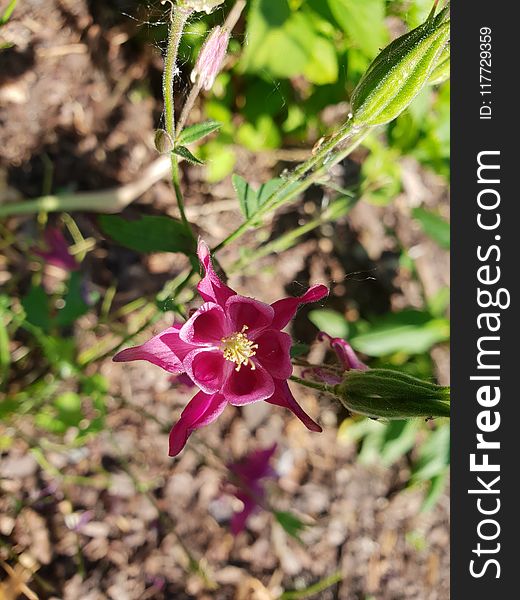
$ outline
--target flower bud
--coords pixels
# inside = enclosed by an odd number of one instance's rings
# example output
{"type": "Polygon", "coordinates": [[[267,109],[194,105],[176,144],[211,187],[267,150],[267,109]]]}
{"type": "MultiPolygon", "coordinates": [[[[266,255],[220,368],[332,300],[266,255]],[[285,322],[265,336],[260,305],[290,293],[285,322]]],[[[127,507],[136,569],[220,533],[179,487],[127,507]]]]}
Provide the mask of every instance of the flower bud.
{"type": "Polygon", "coordinates": [[[154,133],[154,144],[156,149],[159,153],[164,154],[171,152],[174,148],[174,144],[169,134],[165,130],[161,129],[157,129],[154,133]]]}
{"type": "Polygon", "coordinates": [[[193,83],[197,82],[204,90],[210,90],[214,83],[216,77],[220,71],[226,54],[230,34],[229,29],[216,26],[208,35],[201,49],[191,75],[191,79],[193,83]]]}
{"type": "Polygon", "coordinates": [[[396,118],[411,102],[427,82],[438,63],[439,57],[449,40],[450,26],[446,8],[435,16],[436,4],[427,19],[422,25],[393,41],[375,58],[358,84],[352,95],[353,121],[362,127],[370,127],[387,123],[396,118]]]}
{"type": "Polygon", "coordinates": [[[450,417],[450,394],[449,387],[445,387],[432,383],[423,381],[404,373],[385,369],[370,369],[365,371],[353,370],[346,373],[342,382],[334,387],[334,391],[344,406],[350,411],[374,418],[401,419],[419,417],[450,417]]]}

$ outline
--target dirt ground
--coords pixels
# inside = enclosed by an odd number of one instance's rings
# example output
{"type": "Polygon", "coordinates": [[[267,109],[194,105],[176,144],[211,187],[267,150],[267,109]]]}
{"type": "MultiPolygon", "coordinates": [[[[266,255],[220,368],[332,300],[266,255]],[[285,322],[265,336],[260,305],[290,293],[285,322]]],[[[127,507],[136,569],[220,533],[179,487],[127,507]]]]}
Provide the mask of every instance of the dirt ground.
{"type": "MultiPolygon", "coordinates": [[[[217,599],[276,599],[283,590],[302,589],[340,571],[341,580],[310,598],[351,600],[447,600],[449,596],[449,500],[447,491],[430,512],[420,512],[423,489],[405,489],[411,464],[406,457],[390,468],[361,466],[356,460],[356,446],[337,443],[337,427],[345,415],[327,398],[298,389],[298,400],[324,427],[323,434],[310,433],[289,413],[261,402],[241,409],[229,407],[216,423],[194,434],[178,460],[167,457],[167,432],[192,392],[172,384],[167,374],[148,364],[119,365],[107,360],[88,368],[109,379],[108,429],[79,448],[66,450],[42,439],[49,465],[27,450],[36,433],[29,418],[20,420],[21,437],[0,459],[0,566],[0,576],[5,582],[15,564],[6,547],[25,559],[23,575],[35,571],[27,586],[41,598],[72,600],[217,599]],[[252,517],[247,531],[234,538],[227,527],[234,503],[224,492],[225,462],[277,442],[276,467],[280,479],[270,484],[270,503],[278,510],[291,510],[309,525],[298,544],[264,511],[252,517]]],[[[132,181],[156,156],[152,144],[153,130],[161,117],[159,50],[135,41],[144,28],[123,14],[131,9],[123,3],[76,0],[23,0],[15,18],[0,34],[12,47],[0,52],[0,197],[12,201],[58,190],[95,190],[132,181]],[[150,94],[139,93],[143,81],[148,82],[150,94]]],[[[319,281],[332,286],[327,307],[364,316],[406,306],[421,306],[423,291],[429,297],[448,282],[448,256],[424,236],[409,215],[419,201],[448,213],[447,191],[442,181],[408,158],[403,162],[404,191],[389,208],[378,208],[360,202],[346,219],[310,234],[280,258],[272,255],[230,277],[230,285],[242,293],[270,302],[319,281]],[[399,269],[397,243],[416,248],[420,285],[399,269]],[[398,240],[386,233],[391,228],[397,232],[398,240]]],[[[83,264],[91,284],[102,293],[117,279],[116,307],[156,292],[186,265],[178,255],[140,256],[102,240],[83,264]]],[[[188,167],[183,172],[189,206],[198,229],[210,243],[218,241],[240,222],[229,180],[209,187],[200,168],[188,167]]],[[[176,212],[168,182],[160,181],[122,214],[176,212]]],[[[324,192],[313,188],[298,205],[275,217],[271,231],[286,231],[318,209],[324,192]]],[[[255,157],[242,150],[236,170],[242,174],[254,172],[259,180],[286,166],[274,152],[255,157]]],[[[78,321],[73,332],[83,350],[101,342],[104,332],[91,313],[78,321]]],[[[291,329],[295,340],[311,343],[316,333],[303,309],[291,329]]],[[[9,257],[22,291],[28,283],[32,269],[22,255],[9,257]]],[[[446,384],[449,376],[447,348],[439,347],[432,352],[439,381],[446,384]]],[[[34,235],[37,223],[33,217],[10,218],[8,228],[20,235],[34,235]]],[[[364,150],[360,150],[335,173],[344,181],[355,179],[364,150]]],[[[73,214],[84,233],[102,239],[94,214],[73,214]]],[[[223,266],[239,257],[235,247],[220,256],[223,266]]],[[[171,313],[141,339],[170,324],[171,313]]],[[[2,262],[2,283],[14,274],[2,262]]],[[[257,240],[254,233],[243,239],[245,247],[257,240]]]]}

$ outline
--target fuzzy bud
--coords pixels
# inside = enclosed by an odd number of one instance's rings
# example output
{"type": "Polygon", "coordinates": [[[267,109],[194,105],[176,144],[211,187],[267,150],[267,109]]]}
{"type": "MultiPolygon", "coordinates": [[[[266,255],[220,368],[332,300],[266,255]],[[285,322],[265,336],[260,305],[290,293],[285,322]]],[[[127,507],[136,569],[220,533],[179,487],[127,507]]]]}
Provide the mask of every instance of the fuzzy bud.
{"type": "Polygon", "coordinates": [[[220,71],[225,57],[228,45],[230,34],[228,29],[216,26],[208,35],[201,49],[191,75],[191,79],[193,83],[197,82],[206,91],[210,90],[214,83],[216,77],[220,71]]]}
{"type": "Polygon", "coordinates": [[[374,59],[352,94],[352,104],[354,121],[361,127],[370,127],[387,123],[396,118],[411,102],[423,87],[427,84],[432,72],[438,65],[439,58],[449,40],[450,28],[447,7],[435,15],[436,2],[428,18],[422,25],[393,41],[374,59]]]}
{"type": "Polygon", "coordinates": [[[449,387],[445,387],[432,383],[423,381],[404,373],[385,369],[370,369],[365,371],[353,370],[346,373],[342,382],[334,387],[334,391],[342,403],[349,411],[374,418],[397,419],[404,419],[418,417],[450,417],[450,394],[449,387]]]}
{"type": "Polygon", "coordinates": [[[450,78],[450,47],[451,46],[447,45],[442,52],[439,57],[437,64],[433,70],[428,81],[428,85],[439,85],[445,81],[450,78]]]}

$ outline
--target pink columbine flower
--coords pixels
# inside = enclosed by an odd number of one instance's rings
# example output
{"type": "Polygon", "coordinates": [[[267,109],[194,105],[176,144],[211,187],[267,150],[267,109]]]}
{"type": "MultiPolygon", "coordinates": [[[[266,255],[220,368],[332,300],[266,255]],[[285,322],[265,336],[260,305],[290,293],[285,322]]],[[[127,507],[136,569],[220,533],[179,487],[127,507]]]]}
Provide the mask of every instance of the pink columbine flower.
{"type": "Polygon", "coordinates": [[[79,265],[75,259],[70,253],[68,244],[61,230],[55,227],[49,227],[45,230],[44,239],[48,250],[41,250],[35,247],[31,250],[48,264],[56,266],[66,271],[75,271],[79,269],[79,265]]]}
{"type": "Polygon", "coordinates": [[[269,448],[262,450],[257,450],[249,454],[239,462],[231,463],[227,465],[234,477],[232,482],[236,486],[233,491],[233,495],[243,503],[243,509],[233,515],[230,526],[233,535],[237,535],[245,529],[246,523],[249,517],[257,508],[261,507],[265,497],[265,491],[262,484],[262,480],[268,478],[274,478],[277,476],[276,472],[270,465],[270,461],[276,450],[277,444],[275,443],[269,448]]]}
{"type": "Polygon", "coordinates": [[[201,87],[207,91],[211,89],[217,76],[221,69],[223,61],[225,57],[229,41],[230,34],[229,29],[216,26],[208,35],[200,51],[195,65],[190,76],[193,83],[197,82],[201,87]]]}
{"type": "Polygon", "coordinates": [[[302,297],[281,299],[269,305],[255,299],[239,295],[220,280],[212,266],[209,248],[203,241],[198,241],[198,256],[205,273],[198,285],[198,290],[205,303],[183,324],[176,324],[160,333],[142,345],[121,351],[112,359],[117,362],[146,360],[174,374],[186,373],[200,390],[187,405],[170,434],[169,454],[174,457],[181,451],[192,431],[213,422],[223,411],[227,404],[239,406],[262,400],[290,409],[310,430],[321,431],[321,427],[306,414],[295,400],[287,384],[293,369],[290,356],[291,337],[282,330],[294,316],[300,305],[322,299],[329,292],[324,285],[313,285],[302,297]]]}

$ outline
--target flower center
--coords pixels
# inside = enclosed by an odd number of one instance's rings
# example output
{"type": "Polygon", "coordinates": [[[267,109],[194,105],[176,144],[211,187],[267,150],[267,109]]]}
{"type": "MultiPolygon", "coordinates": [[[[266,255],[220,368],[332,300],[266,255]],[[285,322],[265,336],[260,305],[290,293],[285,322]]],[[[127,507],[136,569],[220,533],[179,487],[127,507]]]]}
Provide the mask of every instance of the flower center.
{"type": "Polygon", "coordinates": [[[221,339],[221,344],[220,349],[222,352],[225,359],[229,361],[237,364],[236,371],[240,371],[241,366],[244,364],[250,366],[251,370],[255,370],[255,366],[251,358],[256,354],[255,350],[258,349],[258,344],[253,343],[244,332],[249,328],[245,325],[244,325],[241,332],[236,332],[227,337],[221,339]]]}

